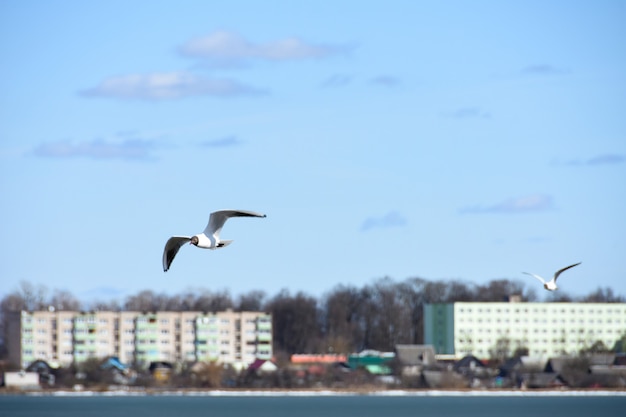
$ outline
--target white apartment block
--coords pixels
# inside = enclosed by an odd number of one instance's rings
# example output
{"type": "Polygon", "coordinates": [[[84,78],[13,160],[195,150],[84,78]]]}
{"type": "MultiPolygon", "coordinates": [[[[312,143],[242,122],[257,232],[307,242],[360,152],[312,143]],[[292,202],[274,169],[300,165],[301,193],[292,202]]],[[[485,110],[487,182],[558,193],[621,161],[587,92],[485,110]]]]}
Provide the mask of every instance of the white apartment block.
{"type": "Polygon", "coordinates": [[[587,348],[597,341],[602,341],[609,349],[613,347],[616,341],[626,334],[626,303],[520,302],[454,302],[456,303],[428,304],[424,305],[424,343],[433,345],[438,354],[454,355],[458,359],[470,353],[483,360],[491,357],[498,341],[508,341],[511,353],[517,348],[527,348],[530,356],[543,357],[551,357],[578,353],[582,349],[587,348]]]}
{"type": "Polygon", "coordinates": [[[147,365],[151,362],[212,361],[240,366],[249,364],[258,359],[270,359],[272,355],[272,334],[271,315],[261,312],[235,312],[229,310],[215,313],[192,312],[156,312],[148,313],[127,311],[117,312],[105,311],[87,312],[65,311],[24,311],[13,313],[8,323],[8,352],[10,361],[24,368],[37,359],[58,363],[64,366],[91,358],[103,358],[116,355],[123,363],[129,364],[133,363],[147,365]]]}

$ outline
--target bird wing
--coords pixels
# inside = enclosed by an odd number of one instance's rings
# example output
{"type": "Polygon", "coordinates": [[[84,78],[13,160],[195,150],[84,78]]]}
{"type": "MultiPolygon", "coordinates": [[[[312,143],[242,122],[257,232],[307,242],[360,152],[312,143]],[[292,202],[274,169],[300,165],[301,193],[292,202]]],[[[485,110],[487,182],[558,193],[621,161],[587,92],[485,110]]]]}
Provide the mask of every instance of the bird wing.
{"type": "Polygon", "coordinates": [[[219,237],[220,232],[227,219],[233,217],[266,217],[266,215],[261,213],[251,211],[241,210],[219,210],[211,213],[208,223],[204,231],[204,235],[219,237]]]}
{"type": "Polygon", "coordinates": [[[174,236],[170,237],[166,243],[163,254],[163,260],[162,258],[164,272],[168,271],[169,268],[177,253],[182,246],[183,245],[191,240],[191,238],[186,236],[174,236]]]}
{"type": "Polygon", "coordinates": [[[533,276],[541,282],[545,284],[546,282],[541,276],[531,273],[526,272],[522,272],[522,273],[533,276]]]}
{"type": "Polygon", "coordinates": [[[559,270],[554,274],[554,278],[553,278],[555,282],[560,274],[566,270],[574,267],[580,264],[581,262],[574,264],[563,268],[559,270]]]}

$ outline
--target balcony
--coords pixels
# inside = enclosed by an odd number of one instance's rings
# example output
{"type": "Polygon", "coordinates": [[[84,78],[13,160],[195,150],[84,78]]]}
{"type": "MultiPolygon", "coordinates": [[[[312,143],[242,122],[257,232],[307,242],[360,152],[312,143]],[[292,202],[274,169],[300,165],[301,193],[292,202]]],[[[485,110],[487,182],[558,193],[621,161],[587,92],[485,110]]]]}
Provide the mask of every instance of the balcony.
{"type": "Polygon", "coordinates": [[[257,324],[257,329],[260,330],[271,330],[272,326],[271,321],[259,321],[257,324]]]}
{"type": "Polygon", "coordinates": [[[257,336],[257,340],[260,342],[267,342],[271,341],[272,337],[271,333],[258,333],[257,336]]]}
{"type": "Polygon", "coordinates": [[[153,322],[149,321],[140,321],[138,320],[136,324],[136,328],[137,330],[144,329],[155,329],[159,326],[158,325],[156,321],[153,322]]]}
{"type": "Polygon", "coordinates": [[[83,342],[90,341],[95,341],[97,338],[97,334],[93,333],[94,334],[84,334],[80,333],[74,335],[73,339],[75,342],[79,342],[79,341],[83,342]]]}

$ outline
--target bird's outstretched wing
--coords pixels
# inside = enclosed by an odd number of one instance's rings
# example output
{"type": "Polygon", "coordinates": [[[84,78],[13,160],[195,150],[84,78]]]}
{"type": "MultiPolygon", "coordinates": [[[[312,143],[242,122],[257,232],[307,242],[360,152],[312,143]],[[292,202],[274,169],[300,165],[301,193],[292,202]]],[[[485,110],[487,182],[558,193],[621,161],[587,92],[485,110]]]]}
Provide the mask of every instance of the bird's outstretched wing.
{"type": "Polygon", "coordinates": [[[163,254],[163,260],[162,258],[164,272],[168,271],[169,268],[177,253],[182,246],[183,245],[191,240],[191,238],[186,236],[174,236],[170,237],[166,243],[163,254]]]}
{"type": "Polygon", "coordinates": [[[523,273],[534,277],[538,280],[544,284],[547,282],[540,276],[532,273],[525,272],[521,272],[523,273]]]}
{"type": "Polygon", "coordinates": [[[224,224],[229,218],[234,217],[266,217],[266,215],[261,213],[251,211],[241,210],[219,210],[211,213],[208,223],[204,231],[204,235],[219,237],[220,232],[224,224]]]}
{"type": "Polygon", "coordinates": [[[560,274],[566,270],[574,267],[582,263],[580,262],[563,268],[557,271],[554,275],[554,280],[556,283],[556,281],[560,274]]]}

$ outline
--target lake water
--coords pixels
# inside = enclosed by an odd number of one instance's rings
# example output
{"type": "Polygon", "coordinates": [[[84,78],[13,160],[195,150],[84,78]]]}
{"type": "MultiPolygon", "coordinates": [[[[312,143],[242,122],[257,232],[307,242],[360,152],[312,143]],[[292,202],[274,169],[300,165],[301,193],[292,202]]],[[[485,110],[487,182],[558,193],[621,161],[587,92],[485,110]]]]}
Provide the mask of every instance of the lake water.
{"type": "Polygon", "coordinates": [[[332,417],[336,416],[379,417],[402,417],[406,416],[431,417],[461,416],[466,417],[519,417],[564,416],[568,417],[589,416],[607,417],[626,416],[626,393],[609,393],[590,395],[586,393],[561,395],[532,395],[513,393],[509,395],[434,393],[425,394],[395,393],[380,395],[350,395],[306,394],[302,395],[272,394],[181,395],[172,393],[163,395],[121,395],[117,394],[97,395],[0,395],[0,417],[124,417],[196,416],[211,417],[332,417]]]}

